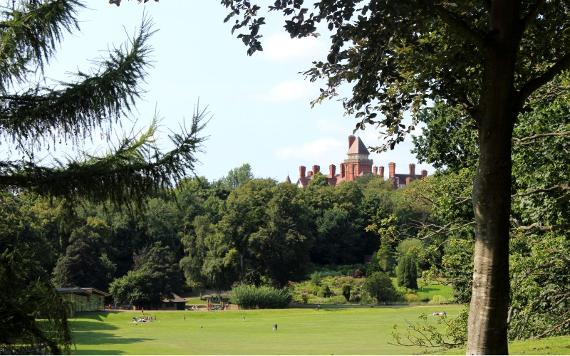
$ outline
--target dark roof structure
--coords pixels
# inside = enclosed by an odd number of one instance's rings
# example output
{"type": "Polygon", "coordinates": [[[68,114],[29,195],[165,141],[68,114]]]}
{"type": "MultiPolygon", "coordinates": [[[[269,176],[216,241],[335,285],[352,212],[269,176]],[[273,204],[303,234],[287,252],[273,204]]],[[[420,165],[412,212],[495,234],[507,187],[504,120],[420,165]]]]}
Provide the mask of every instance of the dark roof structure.
{"type": "Polygon", "coordinates": [[[100,295],[104,297],[108,297],[112,295],[110,294],[102,291],[95,288],[91,288],[69,287],[63,287],[61,288],[56,288],[56,291],[60,294],[71,294],[84,295],[88,296],[93,294],[100,295]]]}
{"type": "Polygon", "coordinates": [[[163,298],[162,301],[164,303],[185,303],[187,300],[187,298],[185,298],[173,293],[171,298],[163,298]]]}

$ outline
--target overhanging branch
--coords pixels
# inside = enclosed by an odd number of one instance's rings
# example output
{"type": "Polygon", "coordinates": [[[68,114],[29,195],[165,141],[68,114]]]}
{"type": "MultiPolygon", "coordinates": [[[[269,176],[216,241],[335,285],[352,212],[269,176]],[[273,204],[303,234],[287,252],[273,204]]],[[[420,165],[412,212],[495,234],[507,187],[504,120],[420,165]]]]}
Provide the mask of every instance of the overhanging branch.
{"type": "Polygon", "coordinates": [[[519,197],[531,195],[539,193],[545,193],[558,190],[567,191],[565,190],[570,190],[570,185],[566,184],[561,184],[553,186],[546,188],[541,188],[533,189],[522,192],[515,194],[512,195],[513,199],[515,197],[519,197]]]}
{"type": "Polygon", "coordinates": [[[518,92],[518,102],[519,108],[522,107],[527,98],[535,91],[545,84],[547,83],[560,73],[565,70],[570,69],[570,54],[567,54],[547,70],[538,76],[526,82],[518,92]]]}
{"type": "Polygon", "coordinates": [[[536,139],[547,137],[563,137],[570,136],[570,131],[557,131],[553,132],[537,134],[521,138],[513,138],[513,141],[517,144],[523,144],[521,145],[533,143],[536,139]]]}

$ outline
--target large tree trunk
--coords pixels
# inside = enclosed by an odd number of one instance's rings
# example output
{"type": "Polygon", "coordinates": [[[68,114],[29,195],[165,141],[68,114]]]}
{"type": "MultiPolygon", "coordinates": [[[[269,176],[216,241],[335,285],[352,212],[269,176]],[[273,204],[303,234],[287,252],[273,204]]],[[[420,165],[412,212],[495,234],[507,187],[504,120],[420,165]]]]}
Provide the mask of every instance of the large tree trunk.
{"type": "Polygon", "coordinates": [[[480,153],[478,171],[474,182],[473,201],[476,225],[472,296],[469,315],[467,354],[508,354],[507,333],[507,319],[509,300],[509,224],[511,201],[511,144],[513,127],[516,116],[516,107],[514,103],[514,71],[518,41],[517,29],[518,13],[518,1],[510,0],[497,0],[492,2],[490,23],[492,36],[486,57],[485,73],[480,100],[479,137],[480,153]]]}

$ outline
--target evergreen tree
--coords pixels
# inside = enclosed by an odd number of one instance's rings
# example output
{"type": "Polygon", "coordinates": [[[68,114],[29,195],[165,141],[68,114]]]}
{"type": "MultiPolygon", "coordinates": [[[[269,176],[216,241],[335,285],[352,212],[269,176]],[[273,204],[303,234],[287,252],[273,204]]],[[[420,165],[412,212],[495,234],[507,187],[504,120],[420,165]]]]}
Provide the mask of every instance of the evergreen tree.
{"type": "Polygon", "coordinates": [[[411,254],[406,254],[399,258],[399,262],[397,268],[397,275],[398,285],[406,288],[416,290],[418,289],[417,280],[418,275],[417,270],[417,262],[415,257],[411,254]]]}
{"type": "MultiPolygon", "coordinates": [[[[18,193],[24,190],[54,197],[61,196],[69,199],[86,198],[97,201],[110,201],[119,205],[141,204],[144,197],[172,184],[193,169],[195,161],[194,153],[202,141],[198,134],[203,125],[200,120],[205,114],[197,109],[190,125],[180,133],[170,136],[174,147],[170,152],[161,152],[154,143],[155,123],[138,137],[126,137],[106,154],[99,156],[84,154],[64,161],[54,160],[52,165],[41,162],[36,156],[53,152],[58,143],[67,143],[78,149],[84,139],[99,131],[111,138],[111,126],[132,110],[136,100],[141,94],[140,84],[145,76],[150,49],[148,43],[152,33],[149,21],[144,20],[140,28],[127,45],[112,49],[108,57],[97,62],[93,70],[76,72],[71,79],[53,84],[42,77],[65,33],[78,30],[77,11],[84,6],[79,0],[21,0],[17,1],[3,1],[0,19],[0,134],[5,152],[12,152],[16,159],[6,155],[0,159],[0,189],[18,193]]],[[[47,331],[36,323],[35,318],[3,318],[3,325],[14,335],[21,335],[22,339],[13,338],[0,340],[2,344],[48,344],[51,352],[61,352],[61,347],[69,344],[69,338],[50,339],[55,335],[69,335],[64,316],[58,313],[59,322],[47,323],[54,327],[47,331]]],[[[0,290],[10,290],[10,299],[2,300],[14,310],[35,309],[49,315],[48,308],[58,309],[57,298],[19,298],[30,294],[28,289],[18,289],[26,283],[14,284],[10,275],[15,257],[28,252],[5,249],[0,256],[0,290]]],[[[49,276],[45,275],[38,280],[44,291],[53,288],[49,282],[49,276]]],[[[20,268],[30,268],[25,263],[20,268]]]]}

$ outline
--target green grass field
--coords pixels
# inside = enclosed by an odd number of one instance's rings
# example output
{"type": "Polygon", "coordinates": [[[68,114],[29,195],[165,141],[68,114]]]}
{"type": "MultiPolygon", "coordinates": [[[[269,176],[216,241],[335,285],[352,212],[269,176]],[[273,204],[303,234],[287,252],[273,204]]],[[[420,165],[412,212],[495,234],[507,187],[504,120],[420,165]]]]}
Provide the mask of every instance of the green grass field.
{"type": "MultiPolygon", "coordinates": [[[[123,312],[88,314],[74,318],[71,322],[76,348],[73,352],[81,354],[285,354],[404,354],[424,352],[425,350],[390,344],[393,325],[416,320],[419,314],[446,310],[451,317],[459,312],[460,306],[442,306],[388,307],[345,309],[297,309],[208,312],[149,312],[158,319],[148,324],[133,324],[130,319],[141,314],[133,312],[123,312]],[[272,325],[278,323],[278,330],[273,332],[272,325]]],[[[560,342],[559,348],[553,349],[538,348],[536,353],[570,353],[570,336],[560,342]]]]}

